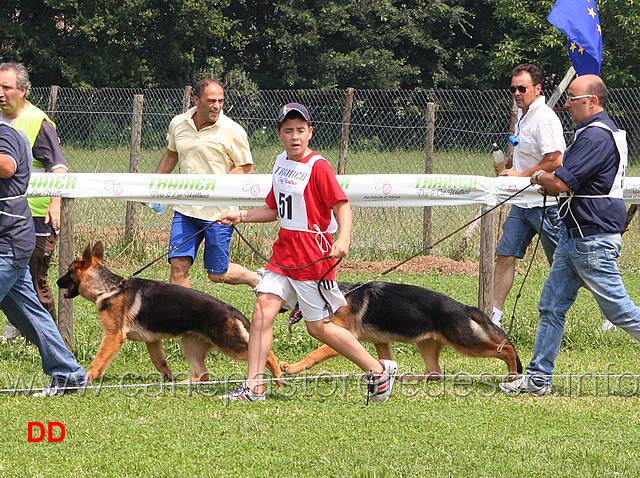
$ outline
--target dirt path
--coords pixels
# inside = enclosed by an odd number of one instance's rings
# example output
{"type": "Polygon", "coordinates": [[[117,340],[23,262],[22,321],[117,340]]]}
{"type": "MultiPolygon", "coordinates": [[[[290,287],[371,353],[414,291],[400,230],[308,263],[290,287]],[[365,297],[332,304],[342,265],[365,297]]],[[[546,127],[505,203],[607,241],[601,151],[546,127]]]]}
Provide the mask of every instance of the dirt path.
{"type": "MultiPolygon", "coordinates": [[[[412,259],[406,263],[398,267],[394,272],[403,273],[418,273],[423,272],[438,271],[443,275],[460,274],[475,275],[479,274],[479,264],[473,261],[459,262],[448,258],[432,256],[421,256],[412,259]]],[[[346,274],[351,273],[381,273],[401,262],[392,260],[376,262],[354,261],[343,260],[338,267],[337,272],[346,274]]]]}

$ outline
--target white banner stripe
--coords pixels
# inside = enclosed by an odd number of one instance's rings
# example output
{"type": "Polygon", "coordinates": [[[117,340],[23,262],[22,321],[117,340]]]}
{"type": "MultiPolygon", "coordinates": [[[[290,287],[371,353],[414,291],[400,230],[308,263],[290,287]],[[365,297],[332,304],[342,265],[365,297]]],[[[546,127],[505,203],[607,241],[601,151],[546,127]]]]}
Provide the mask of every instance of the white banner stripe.
{"type": "MultiPolygon", "coordinates": [[[[147,174],[119,173],[77,173],[61,174],[33,173],[27,193],[29,197],[52,196],[67,198],[104,198],[172,204],[260,206],[271,188],[271,174],[231,175],[147,174]]],[[[492,206],[527,186],[530,178],[512,177],[493,177],[433,174],[377,174],[373,175],[342,175],[336,177],[354,206],[388,207],[409,206],[444,206],[474,204],[484,204],[492,206]]],[[[640,203],[640,177],[626,177],[624,185],[624,200],[628,203],[640,203]]],[[[508,201],[509,204],[525,204],[539,202],[542,206],[542,197],[538,194],[536,185],[508,201]]]]}

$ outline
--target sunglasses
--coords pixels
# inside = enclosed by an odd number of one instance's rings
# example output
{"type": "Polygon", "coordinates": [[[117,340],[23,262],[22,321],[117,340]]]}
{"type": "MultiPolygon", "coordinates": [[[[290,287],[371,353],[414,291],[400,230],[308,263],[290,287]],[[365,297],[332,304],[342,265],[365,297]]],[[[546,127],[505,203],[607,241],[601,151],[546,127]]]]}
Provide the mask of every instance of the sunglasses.
{"type": "Polygon", "coordinates": [[[589,98],[595,96],[590,94],[584,94],[586,95],[572,96],[568,96],[567,99],[568,102],[573,102],[580,99],[589,98]]]}
{"type": "Polygon", "coordinates": [[[509,89],[512,94],[516,92],[516,90],[520,92],[521,93],[525,93],[528,88],[532,88],[530,87],[521,85],[516,87],[514,86],[510,86],[509,89]]]}

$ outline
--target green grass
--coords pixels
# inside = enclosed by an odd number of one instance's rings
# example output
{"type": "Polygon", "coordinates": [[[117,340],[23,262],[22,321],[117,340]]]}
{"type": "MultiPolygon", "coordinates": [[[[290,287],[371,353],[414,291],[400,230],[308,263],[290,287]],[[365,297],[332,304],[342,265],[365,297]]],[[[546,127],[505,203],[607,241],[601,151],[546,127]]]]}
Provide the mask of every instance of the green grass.
{"type": "MultiPolygon", "coordinates": [[[[349,477],[496,476],[639,476],[640,464],[637,430],[640,385],[635,377],[594,379],[588,374],[633,375],[640,371],[640,345],[620,330],[601,332],[599,311],[592,297],[583,291],[567,317],[566,335],[556,365],[555,397],[507,397],[497,391],[498,377],[507,371],[503,362],[491,359],[471,360],[446,348],[440,359],[447,378],[439,383],[402,385],[388,404],[367,405],[356,379],[314,379],[292,382],[284,389],[276,389],[266,404],[228,403],[218,399],[226,385],[143,387],[160,380],[143,343],[127,341],[104,375],[103,387],[68,396],[37,400],[23,393],[1,392],[0,476],[55,477],[62,475],[130,477],[221,476],[349,477]],[[63,422],[67,436],[62,443],[27,443],[27,422],[63,422]]],[[[76,251],[80,251],[88,241],[105,240],[107,265],[126,276],[165,252],[171,219],[140,207],[139,229],[132,242],[124,240],[124,202],[76,201],[76,251]]],[[[363,208],[355,212],[354,244],[350,258],[386,259],[403,258],[421,249],[422,210],[414,207],[389,210],[363,208]]],[[[539,295],[548,271],[540,252],[517,307],[512,338],[525,367],[532,355],[539,295]]],[[[0,345],[0,388],[40,386],[45,382],[37,350],[20,339],[0,345]]],[[[423,152],[364,152],[351,153],[347,173],[423,171],[423,152]]],[[[74,302],[74,354],[86,369],[96,354],[102,337],[94,305],[78,297],[74,302]]],[[[478,277],[458,275],[444,277],[434,273],[401,275],[393,273],[383,279],[436,289],[468,304],[477,304],[478,277]]],[[[120,172],[128,170],[128,149],[94,151],[66,148],[65,154],[75,172],[120,172]]],[[[276,322],[274,350],[280,360],[295,362],[319,345],[299,323],[289,335],[284,314],[276,322]]],[[[247,288],[213,284],[205,278],[200,260],[192,268],[193,287],[214,294],[250,316],[255,297],[247,288]]],[[[437,173],[489,175],[489,155],[441,152],[435,164],[437,173]]],[[[637,260],[639,245],[637,219],[625,237],[620,266],[631,298],[640,296],[637,260]]],[[[435,208],[433,237],[437,240],[472,218],[478,207],[466,206],[458,208],[435,208]]],[[[240,380],[247,366],[212,351],[206,362],[214,378],[240,380]]],[[[403,374],[422,374],[424,365],[414,346],[394,344],[394,353],[403,374]]],[[[360,373],[349,361],[338,357],[309,371],[309,377],[360,373]]],[[[177,375],[189,372],[177,339],[164,341],[167,361],[177,375]]],[[[247,224],[248,238],[268,252],[276,230],[247,224]]],[[[245,245],[235,238],[232,244],[233,259],[256,268],[262,261],[247,253],[245,245]]],[[[259,173],[268,173],[275,149],[254,150],[259,173]]],[[[143,151],[142,172],[152,172],[163,151],[143,151]]],[[[141,276],[168,280],[169,270],[163,259],[141,276]]],[[[518,276],[505,308],[506,321],[510,316],[522,276],[518,276]]],[[[434,252],[448,256],[459,240],[458,235],[434,252]]],[[[477,233],[467,255],[477,259],[477,233]]],[[[339,278],[352,281],[372,279],[364,274],[339,278]]],[[[628,176],[640,176],[633,166],[628,176]]],[[[328,157],[337,158],[335,152],[324,152],[328,157]]],[[[52,264],[52,276],[59,266],[52,264]]]]}
{"type": "MultiPolygon", "coordinates": [[[[468,359],[446,348],[440,360],[448,377],[442,383],[404,384],[387,404],[367,404],[355,378],[298,381],[275,391],[265,404],[229,403],[218,399],[225,385],[198,387],[132,387],[159,381],[143,344],[128,341],[106,372],[103,389],[48,399],[36,399],[22,394],[0,393],[3,458],[0,463],[0,476],[105,476],[124,477],[227,476],[231,475],[312,477],[339,476],[370,477],[457,476],[638,476],[640,440],[637,435],[639,385],[636,378],[599,380],[597,389],[586,374],[637,374],[640,369],[640,345],[621,331],[601,332],[599,313],[592,298],[585,291],[570,311],[565,338],[555,373],[573,377],[556,379],[557,397],[509,397],[497,392],[498,377],[478,378],[480,374],[501,375],[507,371],[502,361],[490,359],[468,359]],[[59,443],[27,443],[27,422],[62,422],[66,429],[66,439],[59,443]]],[[[536,306],[547,269],[535,266],[518,303],[513,340],[525,366],[531,358],[537,317],[536,306]]],[[[37,350],[20,339],[0,345],[0,378],[3,389],[19,380],[43,382],[37,350]]],[[[404,275],[391,273],[384,280],[420,285],[444,292],[465,303],[476,304],[478,277],[462,275],[443,276],[433,273],[404,275]]],[[[78,297],[74,303],[75,350],[80,364],[87,368],[97,351],[101,336],[94,305],[78,297]]],[[[286,318],[283,314],[276,322],[274,350],[280,360],[297,361],[319,344],[298,324],[290,336],[286,329],[286,318]]],[[[193,269],[193,287],[212,293],[250,315],[255,297],[247,288],[215,285],[207,281],[198,262],[193,269]]],[[[218,353],[210,353],[206,364],[217,379],[240,379],[246,371],[246,363],[232,361],[218,353]]],[[[394,344],[394,352],[402,373],[423,373],[423,362],[413,346],[394,344]]],[[[339,357],[312,369],[307,375],[360,373],[349,361],[339,357]]],[[[189,371],[176,339],[164,342],[170,367],[179,374],[189,371]]],[[[624,280],[633,298],[640,292],[640,280],[634,272],[624,272],[624,280]]],[[[166,265],[146,270],[145,276],[165,280],[169,273],[166,265]]],[[[515,295],[515,287],[504,310],[510,315],[515,295]]],[[[339,277],[351,281],[371,279],[368,275],[339,277]]],[[[115,263],[107,255],[107,266],[115,263]]],[[[132,266],[120,273],[131,273],[132,266]]]]}

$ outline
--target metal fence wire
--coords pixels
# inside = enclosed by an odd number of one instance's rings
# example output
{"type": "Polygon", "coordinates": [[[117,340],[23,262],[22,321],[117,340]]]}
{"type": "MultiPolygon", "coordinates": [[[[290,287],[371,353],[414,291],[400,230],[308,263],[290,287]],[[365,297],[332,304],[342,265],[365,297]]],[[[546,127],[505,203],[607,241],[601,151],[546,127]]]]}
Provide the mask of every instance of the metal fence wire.
{"type": "MultiPolygon", "coordinates": [[[[244,127],[248,134],[257,173],[270,173],[274,159],[282,150],[275,133],[277,111],[283,104],[296,101],[306,105],[312,117],[314,132],[311,146],[329,160],[337,170],[341,156],[346,174],[367,174],[424,173],[432,162],[432,173],[494,176],[491,147],[495,141],[506,151],[514,114],[511,94],[506,90],[303,90],[225,91],[225,113],[244,127]],[[432,148],[427,142],[430,125],[434,123],[432,148]],[[429,110],[434,112],[431,124],[429,110]],[[350,91],[352,104],[348,109],[350,91]]],[[[57,126],[63,151],[71,171],[100,173],[129,172],[134,95],[143,95],[140,172],[153,172],[166,148],[166,131],[171,118],[191,105],[189,95],[190,89],[85,89],[51,87],[33,88],[29,100],[50,114],[57,126]]],[[[366,259],[403,258],[424,248],[423,208],[355,208],[351,258],[366,259]]],[[[101,239],[108,243],[122,239],[125,219],[125,206],[121,201],[96,199],[76,207],[76,234],[91,240],[101,239]]],[[[640,88],[611,89],[608,110],[619,126],[628,131],[631,165],[636,164],[640,149],[640,88]]],[[[432,207],[432,237],[437,240],[473,218],[479,210],[479,206],[432,207]]],[[[157,242],[166,245],[171,215],[158,216],[141,205],[136,225],[145,242],[157,242]]],[[[453,257],[459,238],[454,237],[440,245],[431,253],[453,257]]],[[[572,125],[567,112],[559,112],[569,145],[572,138],[572,125]]],[[[255,234],[263,227],[264,249],[269,252],[268,236],[275,238],[275,229],[256,225],[255,234]]],[[[478,259],[478,248],[472,244],[463,258],[478,259]]]]}

